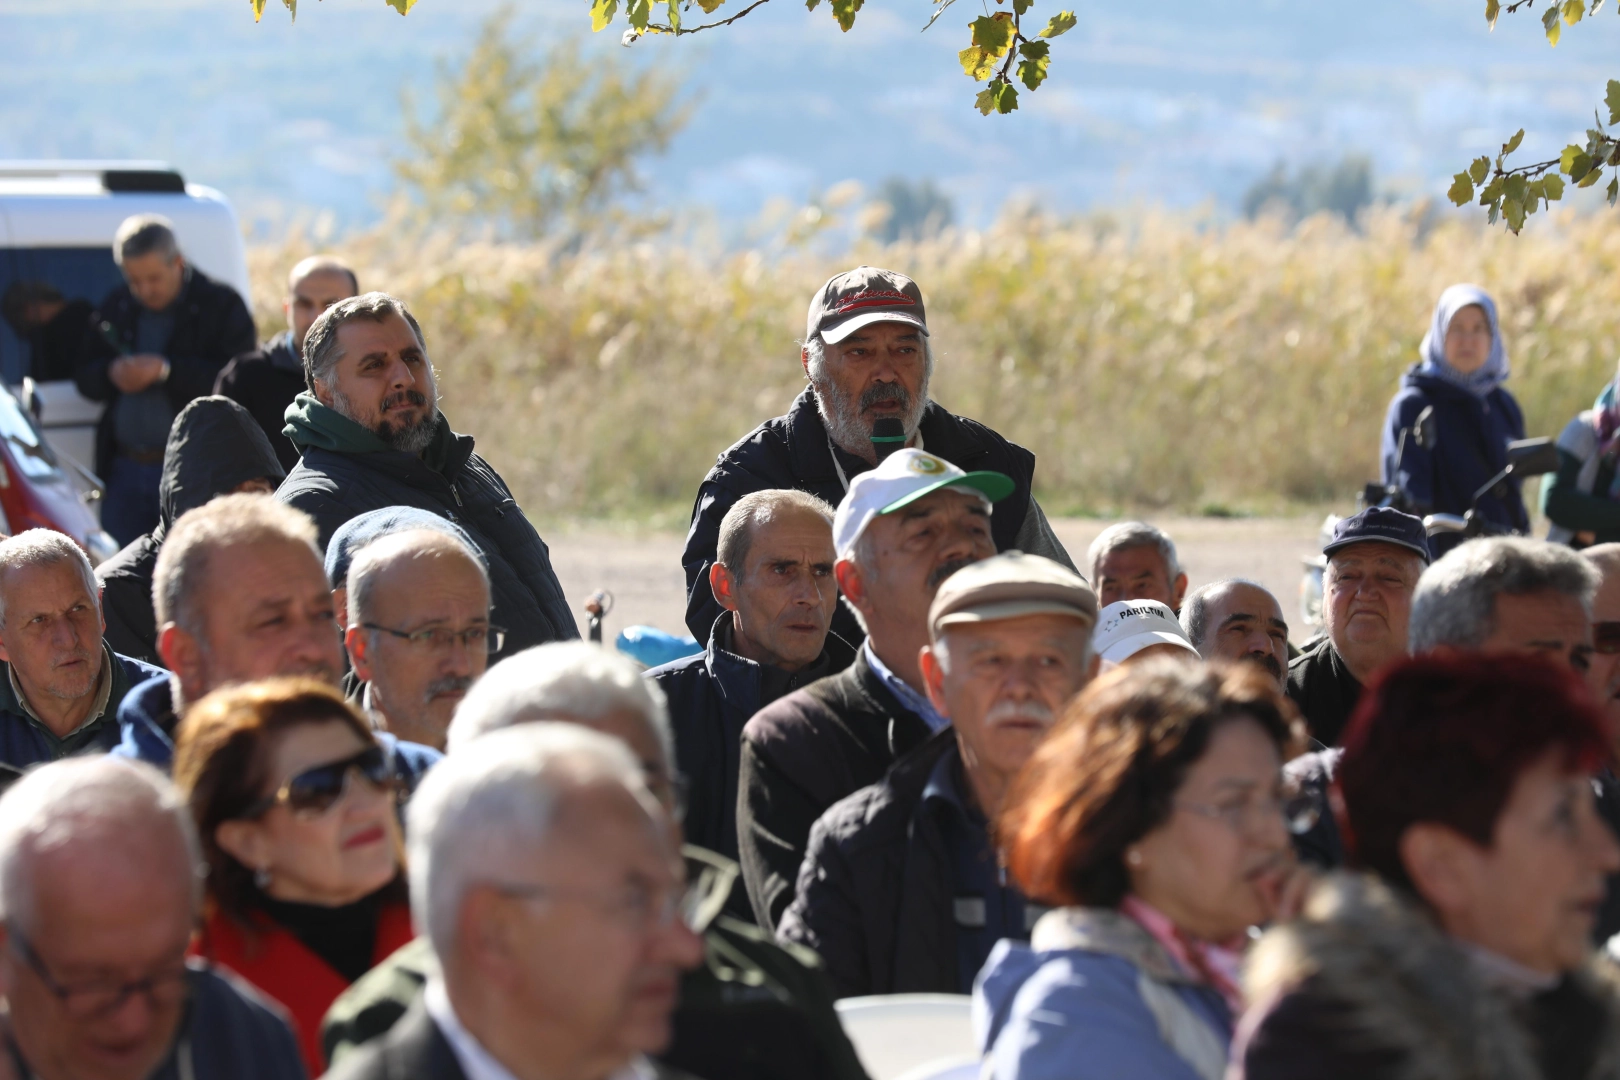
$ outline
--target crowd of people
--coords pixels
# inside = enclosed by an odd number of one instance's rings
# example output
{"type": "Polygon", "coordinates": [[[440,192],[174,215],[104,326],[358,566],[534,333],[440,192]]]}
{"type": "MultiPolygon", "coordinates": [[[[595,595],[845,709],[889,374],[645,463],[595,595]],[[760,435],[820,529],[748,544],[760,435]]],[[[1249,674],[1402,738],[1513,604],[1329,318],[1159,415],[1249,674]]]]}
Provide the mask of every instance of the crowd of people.
{"type": "Polygon", "coordinates": [[[834,1002],[910,991],[971,996],[984,1077],[999,1080],[1620,1077],[1620,970],[1606,948],[1620,920],[1620,502],[1613,501],[1620,409],[1610,395],[1566,430],[1546,506],[1563,535],[1532,540],[1516,481],[1479,494],[1522,429],[1494,303],[1471,285],[1446,290],[1417,364],[1391,406],[1385,469],[1404,497],[1339,520],[1324,546],[1322,632],[1296,649],[1279,599],[1252,580],[1190,581],[1171,537],[1144,521],[1108,527],[1076,564],[1034,498],[1035,455],[929,398],[934,358],[921,289],[902,274],[863,266],[829,280],[809,301],[799,399],[727,448],[698,487],[686,549],[687,620],[703,651],[652,670],[580,637],[544,543],[499,476],[442,414],[427,333],[399,297],[361,292],[353,270],[327,256],[302,261],[287,283],[288,330],[256,351],[241,299],[187,265],[166,223],[127,221],[114,244],[128,284],[94,312],[79,384],[109,400],[101,440],[109,525],[128,546],[97,568],[67,536],[36,529],[0,540],[0,758],[8,788],[0,799],[0,1080],[296,1080],[867,1080],[834,1002]],[[1414,510],[1484,516],[1503,533],[1436,547],[1414,510]],[[1429,408],[1440,437],[1407,440],[1429,408]]]}

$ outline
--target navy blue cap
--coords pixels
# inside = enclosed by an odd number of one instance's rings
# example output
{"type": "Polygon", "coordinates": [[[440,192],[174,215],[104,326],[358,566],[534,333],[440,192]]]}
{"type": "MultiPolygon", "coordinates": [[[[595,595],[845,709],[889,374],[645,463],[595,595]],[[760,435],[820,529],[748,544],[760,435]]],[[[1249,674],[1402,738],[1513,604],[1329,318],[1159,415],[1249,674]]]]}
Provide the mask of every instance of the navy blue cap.
{"type": "Polygon", "coordinates": [[[372,541],[390,534],[419,529],[443,532],[461,540],[481,563],[487,564],[484,554],[461,527],[438,515],[420,508],[405,506],[390,506],[359,515],[336,530],[327,546],[325,568],[333,589],[345,586],[350,563],[357,552],[372,541]]]}
{"type": "Polygon", "coordinates": [[[1323,554],[1328,555],[1347,546],[1363,542],[1383,542],[1403,547],[1421,556],[1426,564],[1431,561],[1426,532],[1421,518],[1388,507],[1374,506],[1336,522],[1331,541],[1323,547],[1323,554]]]}

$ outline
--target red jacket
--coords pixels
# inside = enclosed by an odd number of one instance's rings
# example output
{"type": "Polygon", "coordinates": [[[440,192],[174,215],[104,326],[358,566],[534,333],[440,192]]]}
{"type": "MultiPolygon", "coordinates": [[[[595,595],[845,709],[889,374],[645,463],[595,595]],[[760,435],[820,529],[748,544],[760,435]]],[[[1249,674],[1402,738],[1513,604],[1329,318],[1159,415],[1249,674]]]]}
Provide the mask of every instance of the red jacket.
{"type": "MultiPolygon", "coordinates": [[[[190,952],[227,968],[282,1005],[289,1014],[309,1076],[316,1077],[327,1071],[320,1040],[320,1024],[335,999],[351,984],[300,941],[294,934],[261,916],[253,933],[217,910],[208,917],[190,952]]],[[[414,938],[408,904],[396,903],[381,907],[372,957],[374,965],[414,938]]]]}

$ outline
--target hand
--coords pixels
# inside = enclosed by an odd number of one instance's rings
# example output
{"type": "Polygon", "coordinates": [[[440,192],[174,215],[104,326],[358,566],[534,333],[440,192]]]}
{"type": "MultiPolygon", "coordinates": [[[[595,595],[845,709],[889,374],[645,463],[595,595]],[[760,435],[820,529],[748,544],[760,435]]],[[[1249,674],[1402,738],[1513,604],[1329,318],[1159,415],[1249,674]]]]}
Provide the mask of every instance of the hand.
{"type": "Polygon", "coordinates": [[[151,353],[120,357],[109,366],[109,377],[121,393],[130,394],[137,393],[148,388],[160,379],[168,365],[165,358],[151,353]]]}
{"type": "Polygon", "coordinates": [[[1317,877],[1316,872],[1295,860],[1290,853],[1285,862],[1279,865],[1275,872],[1264,876],[1258,880],[1257,887],[1269,913],[1271,922],[1284,922],[1295,918],[1300,912],[1317,877]]]}

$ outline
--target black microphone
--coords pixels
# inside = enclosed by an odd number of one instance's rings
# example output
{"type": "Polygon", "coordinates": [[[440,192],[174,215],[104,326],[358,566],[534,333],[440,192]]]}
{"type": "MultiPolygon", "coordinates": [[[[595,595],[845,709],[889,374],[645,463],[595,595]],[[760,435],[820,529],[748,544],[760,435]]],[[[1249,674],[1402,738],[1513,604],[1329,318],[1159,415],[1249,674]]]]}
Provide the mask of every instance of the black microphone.
{"type": "Polygon", "coordinates": [[[904,447],[907,440],[902,420],[894,417],[885,417],[875,420],[871,437],[877,459],[881,463],[887,456],[904,447]]]}

